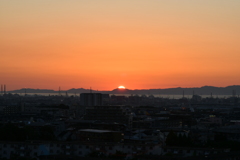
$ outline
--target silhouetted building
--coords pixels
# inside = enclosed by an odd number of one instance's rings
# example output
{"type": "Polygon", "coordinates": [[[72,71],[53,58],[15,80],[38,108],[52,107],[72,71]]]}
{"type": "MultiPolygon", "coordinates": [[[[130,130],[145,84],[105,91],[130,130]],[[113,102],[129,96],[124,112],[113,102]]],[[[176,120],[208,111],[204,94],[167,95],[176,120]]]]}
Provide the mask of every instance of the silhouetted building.
{"type": "Polygon", "coordinates": [[[82,106],[101,106],[103,104],[103,100],[102,95],[101,93],[81,93],[80,96],[80,102],[82,106]]]}
{"type": "Polygon", "coordinates": [[[193,95],[192,98],[193,101],[200,102],[202,98],[201,96],[197,95],[193,95]]]}
{"type": "Polygon", "coordinates": [[[125,124],[129,124],[131,120],[131,113],[129,109],[125,107],[121,106],[95,106],[91,107],[86,107],[86,114],[84,117],[85,120],[97,120],[103,122],[111,123],[115,122],[125,124]]]}
{"type": "Polygon", "coordinates": [[[78,136],[80,140],[84,141],[95,142],[119,142],[123,141],[123,133],[115,131],[105,130],[89,129],[80,129],[79,131],[78,129],[77,136],[78,136]]]}

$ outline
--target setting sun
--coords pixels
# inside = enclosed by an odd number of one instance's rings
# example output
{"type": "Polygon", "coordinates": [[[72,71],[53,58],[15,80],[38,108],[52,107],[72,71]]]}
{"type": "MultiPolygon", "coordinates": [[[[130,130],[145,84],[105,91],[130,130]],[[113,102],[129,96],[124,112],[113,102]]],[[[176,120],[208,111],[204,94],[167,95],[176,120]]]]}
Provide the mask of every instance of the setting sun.
{"type": "Polygon", "coordinates": [[[123,86],[119,86],[118,89],[125,89],[125,87],[123,86]]]}
{"type": "Polygon", "coordinates": [[[114,85],[118,90],[137,89],[151,89],[164,88],[214,86],[223,87],[234,84],[240,85],[240,69],[239,22],[240,12],[240,0],[224,1],[196,1],[190,0],[176,1],[117,0],[113,1],[109,0],[65,1],[54,0],[48,1],[17,0],[9,1],[0,0],[0,53],[1,57],[0,70],[1,84],[6,84],[9,91],[24,88],[54,89],[58,90],[59,85],[64,90],[72,88],[95,88],[99,90],[112,90],[114,85]],[[121,86],[125,84],[128,88],[121,86]]]}

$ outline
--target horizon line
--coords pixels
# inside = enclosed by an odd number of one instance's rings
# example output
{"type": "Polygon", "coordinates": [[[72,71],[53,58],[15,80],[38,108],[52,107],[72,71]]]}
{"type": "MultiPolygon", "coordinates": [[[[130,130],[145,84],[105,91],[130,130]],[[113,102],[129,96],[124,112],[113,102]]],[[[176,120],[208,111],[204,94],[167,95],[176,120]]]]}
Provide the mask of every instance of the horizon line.
{"type": "MultiPolygon", "coordinates": [[[[131,89],[125,88],[125,90],[145,90],[160,89],[170,89],[183,88],[187,89],[194,88],[198,88],[209,87],[224,88],[234,86],[240,86],[240,85],[230,85],[223,87],[214,86],[204,85],[205,86],[197,87],[180,87],[164,88],[150,88],[146,89],[148,88],[136,89],[131,89]]],[[[35,90],[45,90],[60,91],[58,90],[50,89],[42,88],[44,89],[36,88],[22,88],[18,89],[11,90],[7,91],[10,92],[18,90],[34,89],[35,90]]],[[[101,90],[95,89],[97,90],[91,89],[87,89],[80,87],[82,88],[72,88],[64,90],[59,90],[62,91],[67,91],[73,89],[80,89],[96,91],[112,91],[116,89],[117,89],[119,88],[115,88],[110,90],[101,90]]]]}

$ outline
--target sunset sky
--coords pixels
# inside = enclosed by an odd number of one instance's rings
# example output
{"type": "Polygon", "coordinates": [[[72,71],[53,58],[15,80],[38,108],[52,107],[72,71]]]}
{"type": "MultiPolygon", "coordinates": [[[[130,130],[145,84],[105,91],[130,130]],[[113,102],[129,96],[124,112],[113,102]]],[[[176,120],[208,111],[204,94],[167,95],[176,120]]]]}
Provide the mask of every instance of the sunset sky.
{"type": "Polygon", "coordinates": [[[240,84],[240,0],[0,0],[0,84],[7,84],[7,90],[25,88],[53,89],[57,90],[60,85],[62,89],[79,88],[91,88],[97,90],[111,90],[121,85],[131,89],[187,87],[199,87],[207,85],[221,87],[240,84]]]}

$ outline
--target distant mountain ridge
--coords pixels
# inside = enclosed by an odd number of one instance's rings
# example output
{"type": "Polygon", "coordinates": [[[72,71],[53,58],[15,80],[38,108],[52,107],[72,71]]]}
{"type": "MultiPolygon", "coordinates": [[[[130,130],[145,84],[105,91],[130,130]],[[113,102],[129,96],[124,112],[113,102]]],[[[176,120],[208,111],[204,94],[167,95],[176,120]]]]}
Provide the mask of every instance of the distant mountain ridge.
{"type": "MultiPolygon", "coordinates": [[[[68,90],[62,90],[59,92],[64,93],[64,92],[71,93],[77,93],[75,94],[84,93],[91,93],[89,92],[97,93],[116,94],[150,94],[157,95],[155,94],[164,95],[183,95],[181,94],[190,95],[194,94],[201,95],[212,95],[210,94],[217,95],[233,95],[231,94],[239,95],[240,93],[240,85],[232,85],[234,86],[221,87],[207,86],[191,88],[183,88],[179,87],[177,88],[157,89],[137,89],[133,90],[127,89],[119,89],[117,88],[113,90],[109,91],[103,91],[93,90],[81,88],[76,88],[78,89],[73,88],[68,90]]],[[[10,93],[57,93],[60,91],[57,91],[49,89],[40,89],[24,88],[19,90],[7,91],[10,93]]]]}

